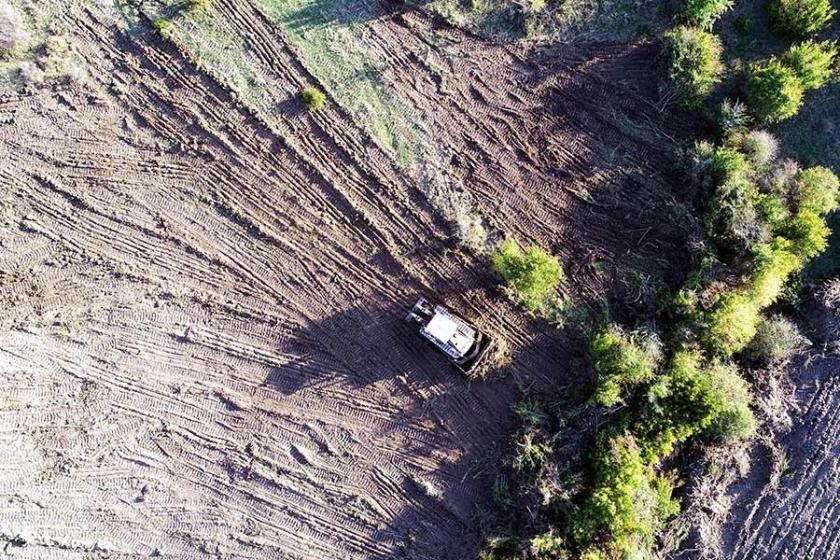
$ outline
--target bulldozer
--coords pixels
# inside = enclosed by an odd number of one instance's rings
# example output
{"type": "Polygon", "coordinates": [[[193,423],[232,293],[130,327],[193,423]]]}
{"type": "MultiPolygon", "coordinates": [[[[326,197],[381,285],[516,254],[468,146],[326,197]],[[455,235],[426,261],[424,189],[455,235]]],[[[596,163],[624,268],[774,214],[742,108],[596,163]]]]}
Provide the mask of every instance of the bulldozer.
{"type": "Polygon", "coordinates": [[[468,377],[473,377],[478,373],[495,345],[493,338],[453,313],[443,306],[434,304],[421,296],[406,317],[406,322],[420,325],[419,335],[447,357],[458,370],[468,377]]]}

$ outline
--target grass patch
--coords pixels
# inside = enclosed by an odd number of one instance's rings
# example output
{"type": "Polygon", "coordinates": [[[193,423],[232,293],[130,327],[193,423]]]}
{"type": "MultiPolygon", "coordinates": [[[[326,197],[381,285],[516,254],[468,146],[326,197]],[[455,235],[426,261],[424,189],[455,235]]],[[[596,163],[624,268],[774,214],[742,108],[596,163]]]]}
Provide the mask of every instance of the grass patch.
{"type": "Polygon", "coordinates": [[[379,145],[394,154],[402,164],[409,164],[421,140],[416,125],[420,117],[399,99],[384,80],[376,62],[377,56],[369,45],[371,29],[365,23],[384,14],[381,3],[367,0],[255,0],[270,19],[280,25],[289,35],[308,69],[324,82],[334,96],[355,115],[379,145]]]}

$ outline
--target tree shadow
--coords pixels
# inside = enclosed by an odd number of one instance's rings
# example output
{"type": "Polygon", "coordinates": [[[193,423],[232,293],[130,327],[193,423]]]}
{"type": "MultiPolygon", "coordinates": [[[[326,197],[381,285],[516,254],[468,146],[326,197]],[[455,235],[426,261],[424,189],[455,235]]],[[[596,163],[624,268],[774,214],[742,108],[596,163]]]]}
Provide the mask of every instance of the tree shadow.
{"type": "Polygon", "coordinates": [[[289,12],[279,18],[284,25],[298,32],[325,27],[341,27],[364,22],[412,9],[408,4],[394,0],[309,0],[303,7],[289,12]]]}

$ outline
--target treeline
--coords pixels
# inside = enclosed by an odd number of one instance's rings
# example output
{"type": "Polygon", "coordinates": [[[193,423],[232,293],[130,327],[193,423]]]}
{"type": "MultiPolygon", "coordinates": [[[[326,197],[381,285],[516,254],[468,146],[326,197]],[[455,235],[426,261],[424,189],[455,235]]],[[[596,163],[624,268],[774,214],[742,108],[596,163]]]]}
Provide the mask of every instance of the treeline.
{"type": "MultiPolygon", "coordinates": [[[[775,31],[798,41],[787,50],[745,67],[739,99],[726,101],[714,112],[707,105],[727,72],[720,40],[710,32],[718,18],[733,6],[733,0],[685,0],[678,25],[662,37],[669,64],[662,96],[690,110],[716,115],[718,133],[712,140],[700,141],[682,157],[685,178],[697,191],[698,221],[704,231],[704,250],[694,258],[697,265],[680,289],[662,299],[656,323],[660,326],[631,328],[608,322],[587,329],[588,356],[598,378],[589,404],[611,410],[611,422],[600,429],[589,458],[587,489],[552,514],[548,531],[530,537],[508,536],[492,540],[482,554],[482,559],[523,558],[542,560],[571,557],[593,560],[651,558],[658,535],[680,508],[673,496],[680,475],[668,468],[675,454],[692,438],[733,442],[751,437],[757,429],[751,386],[740,370],[745,362],[769,363],[780,359],[801,344],[802,338],[791,321],[765,313],[781,296],[788,280],[826,247],[829,231],[825,217],[838,207],[840,180],[830,169],[821,166],[802,169],[792,160],[779,158],[779,143],[770,132],[750,128],[750,124],[771,125],[795,115],[809,90],[821,87],[831,76],[837,50],[835,43],[809,38],[828,24],[835,13],[828,0],[772,0],[768,7],[775,31]]],[[[515,465],[522,472],[550,472],[552,450],[547,417],[532,400],[515,410],[522,420],[515,465]]],[[[532,476],[540,493],[547,479],[532,476]]]]}

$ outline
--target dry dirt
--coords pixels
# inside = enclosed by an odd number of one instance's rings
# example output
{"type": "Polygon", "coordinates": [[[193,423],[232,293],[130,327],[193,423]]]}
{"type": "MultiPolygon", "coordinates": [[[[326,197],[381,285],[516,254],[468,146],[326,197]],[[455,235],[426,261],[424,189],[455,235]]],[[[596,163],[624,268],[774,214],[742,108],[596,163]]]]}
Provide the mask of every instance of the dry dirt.
{"type": "Polygon", "coordinates": [[[706,448],[703,460],[689,469],[693,474],[689,481],[687,508],[672,525],[671,537],[685,529],[688,537],[678,551],[668,556],[671,560],[757,560],[791,558],[807,560],[828,560],[840,557],[840,494],[840,376],[840,307],[835,303],[838,285],[835,280],[834,303],[818,302],[826,292],[823,287],[803,290],[817,295],[802,306],[801,323],[813,344],[793,358],[789,364],[752,372],[759,389],[757,408],[763,422],[757,438],[738,447],[706,448]]]}
{"type": "Polygon", "coordinates": [[[840,557],[840,497],[837,492],[840,483],[840,356],[811,355],[812,362],[797,369],[792,376],[796,386],[796,403],[799,409],[794,418],[794,429],[779,442],[788,461],[778,488],[768,483],[772,480],[772,459],[760,449],[755,450],[751,474],[730,489],[735,501],[730,520],[723,528],[725,557],[735,560],[751,560],[777,558],[795,558],[805,560],[833,559],[840,557]]]}
{"type": "MultiPolygon", "coordinates": [[[[517,398],[512,379],[467,383],[401,324],[406,310],[420,292],[444,300],[466,316],[491,327],[510,347],[516,379],[555,386],[576,400],[590,381],[573,363],[577,345],[547,324],[528,317],[501,291],[485,260],[456,248],[443,213],[369,137],[335,98],[317,115],[303,111],[297,93],[319,79],[308,72],[285,37],[245,0],[217,0],[213,12],[241,31],[284,89],[272,92],[279,104],[270,115],[249,107],[145,24],[134,37],[118,28],[112,11],[89,1],[71,5],[64,22],[92,77],[85,86],[48,86],[0,99],[0,447],[0,549],[5,557],[42,559],[123,558],[464,558],[476,552],[479,534],[476,511],[489,500],[489,483],[506,440],[509,405],[517,398]]],[[[449,173],[460,178],[488,223],[526,243],[539,243],[561,256],[568,275],[566,290],[583,306],[598,301],[627,268],[660,276],[673,256],[679,233],[669,222],[670,187],[659,171],[673,144],[651,100],[650,71],[657,51],[649,45],[590,45],[528,59],[413,12],[368,21],[381,46],[383,74],[427,116],[447,149],[449,173]]]]}
{"type": "Polygon", "coordinates": [[[725,557],[735,560],[750,560],[770,558],[794,558],[806,560],[832,559],[840,557],[840,399],[840,312],[816,302],[811,305],[807,315],[811,327],[808,333],[813,343],[812,349],[798,359],[790,371],[791,394],[787,403],[791,410],[791,429],[776,437],[774,444],[782,453],[781,466],[764,445],[753,450],[750,474],[732,486],[729,491],[734,501],[729,521],[721,528],[725,557]]]}

